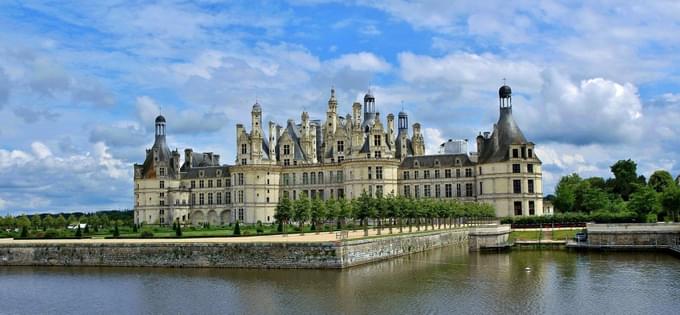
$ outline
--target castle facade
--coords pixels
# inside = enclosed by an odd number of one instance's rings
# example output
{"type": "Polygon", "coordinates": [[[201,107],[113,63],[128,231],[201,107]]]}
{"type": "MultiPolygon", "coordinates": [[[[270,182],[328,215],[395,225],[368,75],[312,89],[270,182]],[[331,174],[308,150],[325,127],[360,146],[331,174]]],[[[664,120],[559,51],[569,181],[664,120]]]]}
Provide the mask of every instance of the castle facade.
{"type": "Polygon", "coordinates": [[[134,164],[135,223],[168,225],[176,221],[186,224],[225,224],[237,221],[248,223],[273,223],[276,205],[283,196],[296,200],[303,195],[313,198],[356,198],[365,192],[371,195],[401,195],[412,198],[431,198],[486,202],[494,205],[498,217],[543,215],[543,200],[541,162],[534,152],[534,143],[527,140],[512,117],[512,97],[510,87],[503,85],[499,90],[499,119],[492,131],[481,133],[476,139],[477,153],[460,152],[426,155],[424,139],[419,122],[414,124],[409,135],[408,114],[387,115],[384,123],[376,107],[375,99],[370,91],[365,95],[363,104],[356,102],[352,104],[352,113],[344,116],[338,114],[338,102],[332,88],[324,121],[311,119],[307,112],[303,112],[299,123],[289,119],[284,127],[271,121],[263,127],[261,104],[252,105],[250,130],[240,123],[236,127],[237,151],[235,165],[220,165],[220,156],[211,152],[201,153],[185,148],[182,164],[178,150],[170,151],[166,142],[166,119],[159,115],[155,122],[155,143],[147,150],[144,164],[134,164]]]}

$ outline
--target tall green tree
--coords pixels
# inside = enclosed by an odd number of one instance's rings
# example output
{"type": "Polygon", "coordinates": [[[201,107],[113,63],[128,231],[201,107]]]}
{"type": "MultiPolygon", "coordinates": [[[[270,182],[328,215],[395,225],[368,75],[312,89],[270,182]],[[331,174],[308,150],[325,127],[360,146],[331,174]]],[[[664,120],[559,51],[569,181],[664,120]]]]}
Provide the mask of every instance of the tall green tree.
{"type": "Polygon", "coordinates": [[[357,208],[355,213],[355,217],[360,220],[364,230],[364,236],[368,236],[368,219],[375,216],[375,210],[372,199],[364,190],[358,199],[357,197],[357,204],[358,208],[357,208]]]}
{"type": "Polygon", "coordinates": [[[293,219],[299,223],[300,230],[301,234],[304,234],[304,225],[307,220],[309,220],[311,213],[311,204],[308,197],[302,193],[300,198],[294,201],[293,204],[294,210],[293,215],[293,219]]]}
{"type": "Polygon", "coordinates": [[[324,201],[319,198],[314,198],[311,203],[311,212],[310,216],[311,218],[312,226],[318,235],[318,232],[323,228],[320,225],[321,221],[325,219],[326,215],[326,210],[324,201]]]}
{"type": "Polygon", "coordinates": [[[631,194],[632,194],[639,183],[640,179],[637,174],[637,164],[630,159],[626,160],[620,160],[611,166],[611,171],[615,176],[612,182],[613,187],[613,192],[619,194],[624,200],[628,201],[631,194]]]}
{"type": "Polygon", "coordinates": [[[340,198],[338,201],[339,206],[339,210],[340,210],[337,216],[337,218],[340,223],[340,228],[343,229],[346,225],[346,220],[349,218],[353,217],[354,208],[353,207],[353,203],[349,202],[344,198],[340,198]]]}
{"type": "MultiPolygon", "coordinates": [[[[327,222],[331,222],[332,225],[334,220],[335,221],[338,228],[340,228],[339,221],[340,220],[337,220],[339,212],[340,212],[340,206],[338,202],[334,199],[332,199],[332,198],[325,201],[325,206],[326,210],[325,215],[325,219],[327,222]]],[[[329,229],[329,233],[333,233],[333,228],[329,229]]]]}
{"type": "Polygon", "coordinates": [[[648,185],[653,188],[656,192],[660,193],[667,189],[667,188],[672,186],[676,186],[675,182],[672,176],[668,171],[662,170],[657,170],[649,177],[648,185]]]}
{"type": "Polygon", "coordinates": [[[31,227],[31,222],[29,218],[25,215],[21,215],[18,219],[17,217],[16,225],[20,228],[27,228],[31,227]]]}
{"type": "Polygon", "coordinates": [[[555,189],[555,196],[554,205],[557,210],[561,212],[573,212],[576,202],[576,191],[582,181],[581,177],[577,174],[574,174],[563,176],[558,183],[555,189]]]}
{"type": "Polygon", "coordinates": [[[677,222],[680,211],[680,188],[676,185],[671,185],[664,190],[661,194],[660,200],[662,208],[666,213],[673,221],[677,222]]]}
{"type": "Polygon", "coordinates": [[[655,190],[648,186],[638,185],[635,192],[630,195],[630,199],[628,203],[628,208],[633,211],[637,214],[639,219],[646,222],[646,218],[651,217],[651,215],[656,215],[659,213],[661,206],[659,201],[658,194],[655,190]]]}
{"type": "Polygon", "coordinates": [[[282,226],[283,233],[287,233],[286,226],[292,217],[293,215],[293,205],[291,201],[288,197],[284,195],[281,199],[277,205],[275,212],[275,216],[274,216],[277,221],[281,222],[282,226]]]}
{"type": "Polygon", "coordinates": [[[43,224],[40,215],[36,215],[38,214],[31,216],[31,224],[35,230],[43,226],[43,224]]]}

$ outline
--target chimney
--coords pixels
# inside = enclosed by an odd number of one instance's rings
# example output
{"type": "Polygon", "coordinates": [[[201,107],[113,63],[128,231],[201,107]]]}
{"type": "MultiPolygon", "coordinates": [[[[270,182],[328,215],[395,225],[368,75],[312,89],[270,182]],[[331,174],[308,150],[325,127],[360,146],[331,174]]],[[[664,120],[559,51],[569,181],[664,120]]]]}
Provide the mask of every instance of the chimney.
{"type": "Polygon", "coordinates": [[[192,166],[192,150],[191,148],[187,148],[186,150],[185,148],[185,162],[187,165],[187,167],[189,170],[192,166]]]}

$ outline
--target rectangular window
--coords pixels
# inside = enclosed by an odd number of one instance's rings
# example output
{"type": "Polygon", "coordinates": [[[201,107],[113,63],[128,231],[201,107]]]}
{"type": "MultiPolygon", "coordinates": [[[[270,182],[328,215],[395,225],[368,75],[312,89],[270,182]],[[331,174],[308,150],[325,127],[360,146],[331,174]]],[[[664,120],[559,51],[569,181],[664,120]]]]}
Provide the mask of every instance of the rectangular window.
{"type": "Polygon", "coordinates": [[[521,193],[521,180],[517,179],[515,180],[513,180],[513,193],[517,194],[521,193]]]}
{"type": "Polygon", "coordinates": [[[374,135],[374,146],[380,146],[381,144],[381,136],[379,135],[374,135]]]}
{"type": "Polygon", "coordinates": [[[225,203],[227,204],[231,204],[231,193],[229,192],[225,192],[225,203]]]}
{"type": "Polygon", "coordinates": [[[409,185],[404,185],[403,192],[404,192],[404,196],[408,198],[412,197],[411,196],[410,187],[409,185]]]}
{"type": "Polygon", "coordinates": [[[289,174],[283,174],[283,185],[287,186],[290,185],[290,178],[289,174]]]}
{"type": "Polygon", "coordinates": [[[213,186],[213,180],[208,180],[208,188],[212,188],[213,186]]]}
{"type": "Polygon", "coordinates": [[[159,203],[161,206],[165,205],[165,195],[162,191],[159,195],[159,203]]]}
{"type": "Polygon", "coordinates": [[[431,197],[431,186],[429,185],[424,185],[424,197],[429,197],[427,198],[431,197]]]}
{"type": "Polygon", "coordinates": [[[342,183],[343,181],[343,174],[342,170],[338,170],[336,174],[336,182],[338,183],[342,183]]]}
{"type": "Polygon", "coordinates": [[[483,193],[483,182],[479,182],[479,191],[478,195],[482,195],[483,193]]]}
{"type": "Polygon", "coordinates": [[[199,183],[199,188],[204,188],[204,180],[200,180],[199,183]]]}
{"type": "Polygon", "coordinates": [[[344,189],[339,189],[337,190],[338,198],[344,198],[344,189]]]}
{"type": "Polygon", "coordinates": [[[445,178],[451,178],[452,176],[451,169],[446,169],[445,172],[445,178]]]}
{"type": "Polygon", "coordinates": [[[244,193],[241,189],[239,192],[238,190],[238,201],[239,203],[243,203],[244,201],[244,193]]]}
{"type": "Polygon", "coordinates": [[[290,145],[284,145],[283,148],[283,154],[286,155],[290,155],[290,145]]]}
{"type": "Polygon", "coordinates": [[[535,215],[535,205],[534,201],[530,201],[528,202],[529,210],[529,215],[535,215]]]}
{"type": "Polygon", "coordinates": [[[522,214],[522,202],[520,201],[515,201],[514,204],[514,215],[517,216],[521,216],[522,214]]]}
{"type": "Polygon", "coordinates": [[[213,195],[212,193],[208,193],[208,204],[211,205],[213,204],[213,195]]]}
{"type": "Polygon", "coordinates": [[[527,173],[533,173],[534,171],[533,166],[535,165],[531,164],[527,164],[527,173]]]}
{"type": "Polygon", "coordinates": [[[419,198],[420,196],[420,189],[419,185],[415,185],[414,190],[415,198],[419,198]]]}
{"type": "Polygon", "coordinates": [[[376,179],[383,179],[383,167],[377,166],[375,170],[376,170],[376,179]]]}
{"type": "Polygon", "coordinates": [[[323,172],[318,172],[318,183],[320,184],[324,184],[324,179],[323,172]]]}
{"type": "Polygon", "coordinates": [[[375,151],[374,154],[374,156],[376,159],[381,158],[381,151],[375,151]]]}
{"type": "Polygon", "coordinates": [[[161,167],[159,170],[159,176],[165,176],[165,168],[161,167]]]}
{"type": "Polygon", "coordinates": [[[309,184],[308,173],[304,172],[306,173],[303,173],[302,180],[302,184],[305,185],[309,184]]]}
{"type": "Polygon", "coordinates": [[[403,178],[404,180],[408,180],[409,178],[409,171],[404,171],[403,174],[403,178]]]}
{"type": "Polygon", "coordinates": [[[512,172],[515,173],[520,173],[521,169],[520,171],[520,164],[512,164],[512,172]]]}
{"type": "Polygon", "coordinates": [[[414,171],[414,179],[418,179],[419,177],[419,171],[415,170],[417,171],[414,171]]]}
{"type": "Polygon", "coordinates": [[[456,169],[456,178],[460,178],[461,176],[461,171],[460,169],[456,169]]]}
{"type": "Polygon", "coordinates": [[[191,199],[190,201],[191,205],[195,205],[196,203],[196,194],[194,193],[191,194],[191,199]]]}
{"type": "Polygon", "coordinates": [[[528,185],[527,189],[528,193],[534,193],[534,180],[530,179],[529,179],[527,183],[528,185]]]}
{"type": "Polygon", "coordinates": [[[246,159],[242,159],[241,161],[241,165],[246,165],[247,164],[247,160],[246,159]]]}
{"type": "Polygon", "coordinates": [[[159,184],[159,188],[162,189],[164,188],[164,181],[160,181],[159,184]]]}
{"type": "Polygon", "coordinates": [[[517,149],[513,149],[512,152],[512,157],[515,158],[519,158],[519,150],[517,149]]]}
{"type": "Polygon", "coordinates": [[[316,174],[315,172],[311,172],[310,175],[310,184],[315,185],[316,183],[316,174]]]}
{"type": "Polygon", "coordinates": [[[284,159],[284,166],[289,166],[290,164],[290,160],[288,159],[284,159]]]}
{"type": "Polygon", "coordinates": [[[530,147],[528,150],[528,158],[533,158],[533,151],[530,147]]]}
{"type": "Polygon", "coordinates": [[[430,170],[425,170],[424,169],[423,174],[424,179],[429,179],[430,177],[430,170]]]}
{"type": "Polygon", "coordinates": [[[456,184],[456,195],[457,197],[461,197],[462,196],[461,189],[461,184],[456,184]]]}
{"type": "Polygon", "coordinates": [[[441,189],[439,184],[435,185],[435,196],[436,198],[440,198],[441,196],[441,189]]]}
{"type": "Polygon", "coordinates": [[[221,192],[217,192],[216,197],[217,200],[216,201],[217,204],[222,204],[222,196],[221,192]]]}
{"type": "Polygon", "coordinates": [[[440,170],[435,170],[434,173],[434,177],[435,179],[439,179],[440,177],[440,170]]]}
{"type": "Polygon", "coordinates": [[[199,205],[204,205],[205,203],[205,198],[204,193],[200,193],[199,196],[199,205]]]}
{"type": "Polygon", "coordinates": [[[381,185],[377,185],[375,186],[376,188],[376,197],[382,197],[383,193],[383,186],[381,185]]]}
{"type": "Polygon", "coordinates": [[[371,178],[372,180],[372,169],[369,165],[368,169],[368,173],[367,173],[369,181],[371,178]]]}
{"type": "Polygon", "coordinates": [[[216,184],[218,188],[222,187],[222,180],[220,179],[219,178],[216,182],[216,184]]]}
{"type": "Polygon", "coordinates": [[[344,141],[337,141],[337,152],[344,152],[344,141]]]}
{"type": "Polygon", "coordinates": [[[473,195],[473,184],[471,183],[466,183],[466,197],[472,197],[473,195]]]}
{"type": "Polygon", "coordinates": [[[243,221],[245,216],[245,212],[242,208],[238,210],[238,219],[239,221],[243,221]]]}
{"type": "Polygon", "coordinates": [[[238,185],[244,185],[244,174],[242,173],[238,173],[238,185]]]}
{"type": "Polygon", "coordinates": [[[448,198],[452,198],[452,185],[450,184],[445,184],[445,197],[448,198]]]}
{"type": "Polygon", "coordinates": [[[241,144],[241,154],[247,154],[247,145],[245,144],[241,144]]]}
{"type": "Polygon", "coordinates": [[[472,177],[472,169],[470,168],[466,168],[465,171],[465,177],[472,177]]]}
{"type": "Polygon", "coordinates": [[[340,163],[344,161],[344,156],[338,156],[338,163],[340,163]]]}
{"type": "Polygon", "coordinates": [[[190,184],[190,186],[192,189],[196,188],[196,184],[194,180],[192,180],[190,184]]]}

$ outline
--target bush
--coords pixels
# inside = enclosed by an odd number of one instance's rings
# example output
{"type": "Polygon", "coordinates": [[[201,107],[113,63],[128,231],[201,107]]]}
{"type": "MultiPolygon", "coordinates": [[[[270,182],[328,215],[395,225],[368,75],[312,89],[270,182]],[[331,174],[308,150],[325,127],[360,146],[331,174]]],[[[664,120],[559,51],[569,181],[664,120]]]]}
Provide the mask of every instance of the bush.
{"type": "Polygon", "coordinates": [[[133,233],[137,233],[138,232],[138,228],[136,224],[133,224],[133,233]]]}
{"type": "Polygon", "coordinates": [[[118,238],[120,235],[119,229],[117,223],[114,227],[113,233],[112,234],[114,238],[118,238]]]}
{"type": "Polygon", "coordinates": [[[44,234],[44,238],[49,239],[55,238],[59,237],[59,232],[53,229],[48,229],[44,234]]]}
{"type": "Polygon", "coordinates": [[[28,230],[26,226],[23,226],[21,232],[20,237],[23,238],[27,238],[28,236],[28,230]]]}
{"type": "Polygon", "coordinates": [[[78,225],[78,226],[75,233],[75,237],[78,238],[82,238],[82,231],[80,227],[80,225],[78,225]]]}
{"type": "Polygon", "coordinates": [[[239,221],[236,221],[236,223],[234,229],[233,235],[241,235],[241,231],[239,221]]]}
{"type": "Polygon", "coordinates": [[[177,237],[181,237],[182,235],[182,229],[179,223],[177,223],[175,227],[175,236],[177,237]]]}
{"type": "Polygon", "coordinates": [[[277,232],[282,233],[283,231],[283,224],[280,220],[277,227],[277,232]]]}
{"type": "Polygon", "coordinates": [[[264,232],[264,228],[262,222],[258,220],[257,222],[256,229],[256,233],[259,234],[263,234],[264,232]]]}
{"type": "Polygon", "coordinates": [[[142,232],[141,235],[142,238],[153,238],[154,236],[153,232],[146,230],[142,232]]]}

